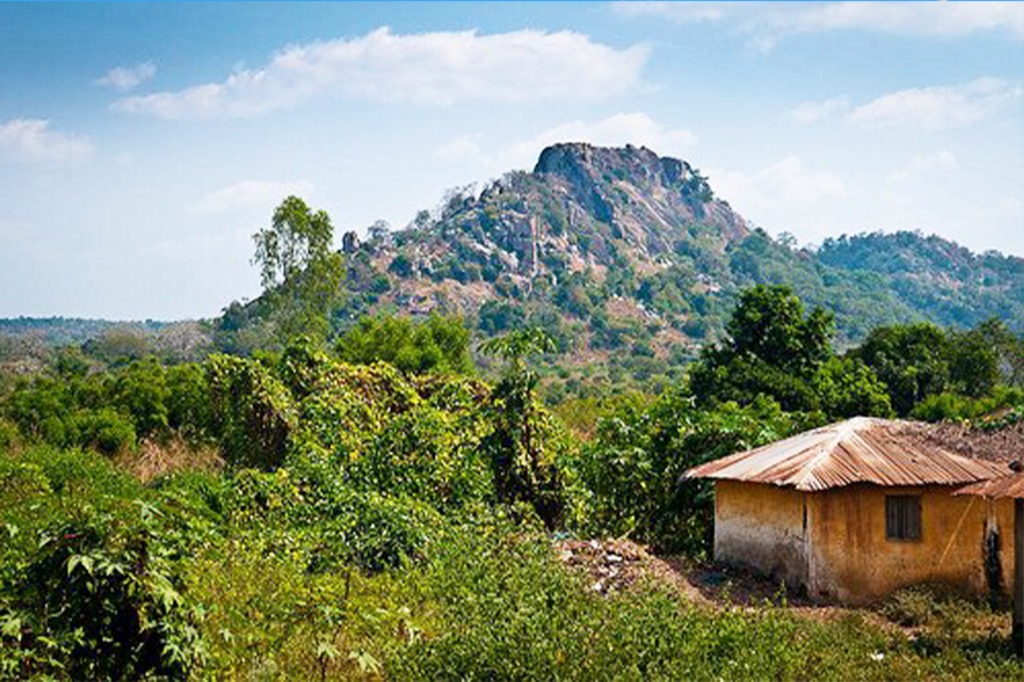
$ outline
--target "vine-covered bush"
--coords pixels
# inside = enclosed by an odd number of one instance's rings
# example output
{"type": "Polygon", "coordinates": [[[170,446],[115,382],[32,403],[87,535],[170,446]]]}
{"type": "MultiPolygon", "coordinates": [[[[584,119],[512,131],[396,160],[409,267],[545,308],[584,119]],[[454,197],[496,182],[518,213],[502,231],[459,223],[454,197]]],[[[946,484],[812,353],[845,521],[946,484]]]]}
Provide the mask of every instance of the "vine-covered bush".
{"type": "Polygon", "coordinates": [[[288,390],[266,367],[254,361],[223,355],[211,356],[206,366],[211,398],[211,429],[218,438],[227,461],[233,465],[272,469],[278,466],[284,461],[289,435],[295,424],[294,408],[288,390]]]}
{"type": "Polygon", "coordinates": [[[578,463],[580,478],[590,493],[589,530],[598,535],[625,536],[654,545],[666,551],[701,555],[710,549],[714,504],[710,485],[705,481],[686,481],[682,479],[687,470],[707,461],[782,438],[813,423],[782,412],[774,401],[760,399],[747,408],[728,403],[713,411],[699,409],[689,397],[675,391],[647,406],[641,401],[627,401],[599,422],[596,439],[582,450],[578,463]]]}
{"type": "Polygon", "coordinates": [[[15,678],[60,676],[72,679],[125,679],[159,675],[182,678],[199,652],[194,613],[184,606],[171,548],[165,541],[172,533],[163,523],[160,510],[138,485],[106,461],[88,453],[37,448],[29,450],[17,459],[0,459],[0,510],[7,539],[0,553],[0,675],[15,678]]]}

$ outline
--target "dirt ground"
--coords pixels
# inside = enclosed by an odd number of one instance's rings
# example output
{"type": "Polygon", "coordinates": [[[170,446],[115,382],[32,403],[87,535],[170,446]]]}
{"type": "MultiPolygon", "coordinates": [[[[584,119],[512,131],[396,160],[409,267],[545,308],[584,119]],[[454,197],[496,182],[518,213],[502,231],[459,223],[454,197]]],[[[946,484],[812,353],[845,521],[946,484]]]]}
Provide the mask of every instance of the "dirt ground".
{"type": "MultiPolygon", "coordinates": [[[[886,630],[901,630],[912,639],[922,628],[905,626],[893,622],[876,608],[855,608],[813,602],[804,595],[762,575],[737,567],[703,563],[677,556],[658,557],[642,545],[626,540],[566,540],[555,543],[556,552],[564,564],[573,570],[586,572],[590,591],[607,595],[626,590],[643,581],[652,581],[675,588],[689,603],[712,609],[743,608],[761,608],[767,605],[785,609],[797,616],[821,622],[841,619],[855,614],[886,630]]],[[[973,625],[981,629],[1009,630],[1009,618],[998,614],[989,614],[973,625]]]]}

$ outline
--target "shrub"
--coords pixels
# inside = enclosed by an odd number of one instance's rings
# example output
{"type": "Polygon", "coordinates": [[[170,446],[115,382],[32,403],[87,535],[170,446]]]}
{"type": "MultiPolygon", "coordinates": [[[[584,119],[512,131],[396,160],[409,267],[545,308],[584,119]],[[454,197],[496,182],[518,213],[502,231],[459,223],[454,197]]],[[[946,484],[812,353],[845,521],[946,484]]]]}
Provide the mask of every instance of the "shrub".
{"type": "Polygon", "coordinates": [[[407,373],[471,373],[473,368],[469,350],[470,331],[464,327],[461,318],[433,315],[423,322],[416,323],[405,317],[362,318],[357,327],[340,338],[334,348],[341,359],[354,364],[371,364],[377,362],[386,362],[407,373]]]}
{"type": "Polygon", "coordinates": [[[219,440],[228,463],[237,466],[253,466],[266,469],[276,468],[283,462],[295,418],[291,398],[286,388],[262,365],[253,361],[216,354],[207,362],[207,375],[211,396],[211,430],[219,440]]]}
{"type": "Polygon", "coordinates": [[[182,677],[198,652],[193,613],[183,607],[170,550],[162,541],[161,513],[147,500],[141,488],[101,457],[87,452],[61,452],[46,448],[30,448],[16,461],[0,457],[0,510],[7,533],[18,540],[0,551],[0,620],[3,624],[0,671],[13,676],[66,676],[72,679],[127,679],[156,675],[182,677]]]}
{"type": "Polygon", "coordinates": [[[10,422],[0,418],[0,453],[7,450],[12,449],[20,442],[20,435],[16,426],[10,422]]]}
{"type": "Polygon", "coordinates": [[[80,447],[94,449],[105,455],[114,455],[134,447],[136,440],[136,433],[132,421],[127,417],[108,407],[97,410],[81,410],[75,413],[65,422],[67,431],[66,440],[80,447]]]}
{"type": "Polygon", "coordinates": [[[710,486],[705,481],[682,481],[682,475],[691,467],[742,450],[776,440],[807,424],[781,411],[773,401],[761,399],[748,408],[727,404],[714,411],[695,408],[692,399],[674,391],[649,404],[639,399],[625,400],[613,413],[599,420],[596,439],[584,447],[576,464],[581,481],[590,494],[589,530],[598,535],[628,536],[671,552],[684,551],[699,555],[709,550],[713,519],[713,498],[710,486]]]}

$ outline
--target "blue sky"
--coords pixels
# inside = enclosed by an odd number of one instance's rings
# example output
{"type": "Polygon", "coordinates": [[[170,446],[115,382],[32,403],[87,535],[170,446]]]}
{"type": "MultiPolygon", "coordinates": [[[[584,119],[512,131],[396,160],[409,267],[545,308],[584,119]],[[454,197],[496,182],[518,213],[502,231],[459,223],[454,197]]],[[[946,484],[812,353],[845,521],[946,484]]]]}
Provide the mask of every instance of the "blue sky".
{"type": "Polygon", "coordinates": [[[530,168],[545,144],[569,140],[646,145],[660,153],[685,158],[710,176],[714,189],[751,221],[774,234],[789,231],[804,245],[844,233],[913,228],[956,240],[972,249],[1024,253],[1024,2],[881,3],[415,3],[149,3],[0,4],[0,316],[44,315],[167,319],[215,315],[227,302],[259,294],[250,235],[267,223],[273,206],[290,192],[330,212],[339,234],[386,218],[396,229],[439,201],[446,188],[486,181],[514,168],[530,168]]]}

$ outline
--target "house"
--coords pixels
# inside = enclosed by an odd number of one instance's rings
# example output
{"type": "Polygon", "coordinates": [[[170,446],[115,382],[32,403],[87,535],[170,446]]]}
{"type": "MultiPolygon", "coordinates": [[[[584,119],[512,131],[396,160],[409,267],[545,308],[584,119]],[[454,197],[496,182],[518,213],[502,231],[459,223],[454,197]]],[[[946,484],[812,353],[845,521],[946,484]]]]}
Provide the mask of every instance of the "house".
{"type": "Polygon", "coordinates": [[[1012,473],[987,481],[971,484],[957,491],[954,495],[969,495],[981,497],[990,500],[1013,500],[1015,507],[1014,523],[1015,531],[1014,553],[1013,606],[1012,637],[1017,654],[1024,657],[1024,474],[1022,460],[1017,460],[1011,464],[1012,473]]]}
{"type": "Polygon", "coordinates": [[[686,477],[712,479],[715,485],[715,559],[727,563],[744,564],[805,590],[811,597],[854,604],[873,602],[902,587],[923,583],[942,583],[970,593],[1006,594],[1013,582],[1014,506],[1013,500],[952,495],[964,485],[1006,475],[1006,463],[982,459],[963,438],[943,438],[941,430],[912,422],[855,418],[701,465],[687,472],[686,477]]]}

